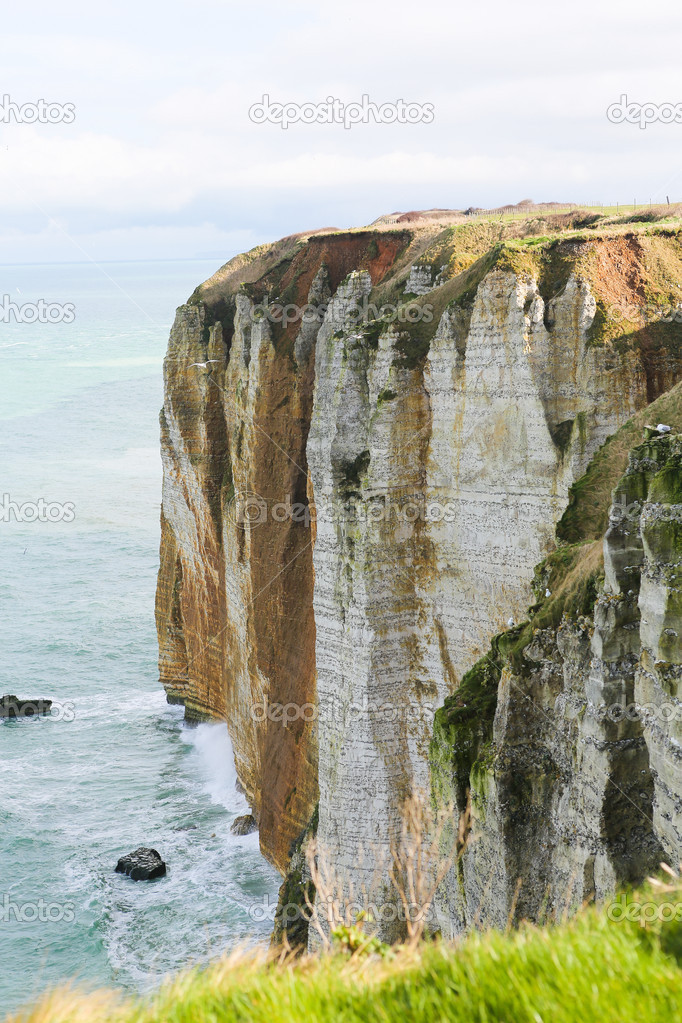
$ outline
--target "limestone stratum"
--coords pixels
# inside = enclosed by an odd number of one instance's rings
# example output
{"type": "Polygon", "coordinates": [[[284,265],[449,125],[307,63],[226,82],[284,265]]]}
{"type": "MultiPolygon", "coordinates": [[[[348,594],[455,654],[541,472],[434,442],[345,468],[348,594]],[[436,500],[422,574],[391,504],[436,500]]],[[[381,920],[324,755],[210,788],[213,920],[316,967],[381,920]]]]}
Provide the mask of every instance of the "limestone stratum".
{"type": "MultiPolygon", "coordinates": [[[[643,878],[663,857],[676,865],[682,856],[682,733],[677,701],[682,662],[680,602],[682,494],[682,405],[682,209],[662,208],[638,214],[601,215],[586,210],[469,218],[442,212],[345,231],[326,229],[261,246],[228,262],[178,309],[164,366],[165,396],[160,420],[164,476],[157,616],[161,683],[190,720],[224,719],[231,736],[238,774],[258,826],[262,851],[286,876],[284,898],[299,900],[307,878],[300,838],[315,833],[347,897],[369,890],[396,901],[389,868],[405,800],[416,791],[429,793],[435,810],[447,808],[452,841],[465,830],[466,845],[438,888],[435,928],[451,935],[475,925],[554,914],[643,878]],[[644,425],[670,425],[642,443],[644,425]]],[[[386,922],[383,936],[401,936],[386,922]]]]}

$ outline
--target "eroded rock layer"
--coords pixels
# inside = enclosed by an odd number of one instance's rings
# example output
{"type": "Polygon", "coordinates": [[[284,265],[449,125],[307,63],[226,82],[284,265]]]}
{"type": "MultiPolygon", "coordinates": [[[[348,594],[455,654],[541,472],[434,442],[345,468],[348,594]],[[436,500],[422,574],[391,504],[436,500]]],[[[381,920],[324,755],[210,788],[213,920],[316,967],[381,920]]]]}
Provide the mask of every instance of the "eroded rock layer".
{"type": "Polygon", "coordinates": [[[586,900],[606,898],[619,885],[638,882],[661,862],[678,863],[682,854],[682,783],[680,679],[682,675],[680,596],[682,579],[682,437],[658,436],[633,450],[627,472],[616,488],[603,547],[603,574],[600,542],[559,551],[539,573],[537,585],[557,585],[553,615],[559,624],[527,629],[524,643],[518,630],[498,637],[490,654],[465,679],[459,693],[438,714],[432,753],[435,786],[442,804],[457,807],[452,827],[466,813],[469,831],[467,848],[440,891],[439,920],[450,934],[473,924],[504,926],[511,919],[561,918],[586,900]]]}
{"type": "MultiPolygon", "coordinates": [[[[170,699],[184,703],[189,718],[225,718],[232,738],[240,780],[254,809],[264,853],[284,871],[292,843],[308,824],[319,797],[318,837],[347,890],[387,889],[386,868],[403,801],[411,791],[430,788],[429,755],[434,713],[510,618],[521,619],[531,599],[534,565],[554,548],[554,529],[566,506],[570,487],[608,435],[679,378],[679,350],[648,324],[611,329],[608,301],[644,302],[643,285],[680,269],[678,236],[648,243],[633,237],[560,240],[543,250],[493,244],[498,239],[432,223],[423,228],[321,234],[284,240],[228,263],[178,310],[166,360],[162,440],[164,467],[161,560],[157,605],[161,677],[170,699]]],[[[466,919],[468,910],[452,896],[452,919],[466,919]]],[[[580,661],[581,637],[571,639],[580,661]]]]}

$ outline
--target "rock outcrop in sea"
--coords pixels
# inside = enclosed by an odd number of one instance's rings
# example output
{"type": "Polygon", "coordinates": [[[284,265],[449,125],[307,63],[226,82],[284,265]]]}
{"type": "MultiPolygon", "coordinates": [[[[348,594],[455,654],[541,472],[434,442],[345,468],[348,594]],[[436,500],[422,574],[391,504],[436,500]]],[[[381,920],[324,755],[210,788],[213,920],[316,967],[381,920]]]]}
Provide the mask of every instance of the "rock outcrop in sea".
{"type": "Polygon", "coordinates": [[[145,847],[140,847],[131,853],[119,859],[115,868],[115,872],[125,874],[133,880],[150,880],[167,875],[167,865],[157,850],[145,847]]]}

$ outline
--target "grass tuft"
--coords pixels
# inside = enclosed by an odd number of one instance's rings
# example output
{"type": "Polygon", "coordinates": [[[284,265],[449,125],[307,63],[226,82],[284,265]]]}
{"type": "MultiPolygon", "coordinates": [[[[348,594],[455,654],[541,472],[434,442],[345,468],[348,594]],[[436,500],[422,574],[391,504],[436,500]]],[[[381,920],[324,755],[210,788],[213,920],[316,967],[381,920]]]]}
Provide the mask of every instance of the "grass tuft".
{"type": "MultiPolygon", "coordinates": [[[[668,1023],[678,1017],[682,991],[680,912],[668,923],[642,923],[611,919],[609,913],[591,907],[568,922],[540,927],[524,923],[517,931],[474,933],[456,945],[438,942],[421,945],[417,950],[398,949],[392,957],[332,955],[315,959],[268,961],[261,955],[239,951],[204,970],[191,970],[166,983],[155,996],[122,1002],[112,993],[80,994],[67,989],[50,995],[35,1009],[13,1019],[13,1023],[165,1023],[297,1023],[307,1019],[353,1023],[407,1021],[469,1023],[574,1023],[579,1020],[614,1023],[641,1018],[656,1023],[668,1023]]],[[[629,903],[660,905],[680,896],[678,882],[621,897],[629,903]]]]}

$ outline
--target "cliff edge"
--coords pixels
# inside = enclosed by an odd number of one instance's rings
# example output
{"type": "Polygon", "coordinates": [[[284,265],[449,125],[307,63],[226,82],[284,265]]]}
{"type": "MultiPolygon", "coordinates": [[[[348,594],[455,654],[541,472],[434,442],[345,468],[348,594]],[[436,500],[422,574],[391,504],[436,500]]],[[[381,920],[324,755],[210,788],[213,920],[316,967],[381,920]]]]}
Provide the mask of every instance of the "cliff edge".
{"type": "MultiPolygon", "coordinates": [[[[578,211],[519,220],[430,221],[294,236],[235,258],[203,284],[177,313],[164,366],[162,540],[157,605],[161,680],[171,701],[183,703],[189,719],[225,719],[231,736],[239,778],[258,820],[262,850],[284,873],[293,845],[316,813],[318,836],[348,890],[376,882],[377,864],[386,861],[407,794],[431,786],[435,743],[442,790],[460,804],[478,777],[501,770],[478,747],[451,771],[451,724],[435,712],[456,692],[509,620],[522,621],[534,596],[535,565],[556,553],[555,525],[571,512],[570,493],[606,440],[682,378],[681,328],[676,316],[682,280],[682,236],[679,223],[638,224],[578,211]]],[[[489,824],[441,908],[455,929],[471,918],[475,885],[517,824],[516,817],[484,810],[489,824]]],[[[481,743],[495,744],[492,728],[541,730],[542,723],[497,698],[481,709],[481,743]]],[[[562,641],[537,636],[532,642],[563,643],[574,673],[582,670],[591,638],[567,631],[562,641]]],[[[609,885],[618,872],[587,854],[579,860],[586,890],[609,885]]],[[[582,771],[568,737],[556,758],[563,771],[582,771]]],[[[595,755],[589,769],[603,784],[610,767],[595,755]]],[[[648,805],[655,781],[647,774],[636,801],[648,805]]],[[[495,920],[509,903],[497,887],[490,914],[495,920]]],[[[478,802],[490,808],[497,797],[495,780],[478,802]]],[[[638,734],[630,766],[638,772],[643,747],[638,734]]],[[[559,861],[538,852],[545,874],[559,861]]],[[[510,859],[502,887],[516,882],[510,859]]],[[[498,688],[510,687],[505,669],[499,668],[498,688]]],[[[566,852],[565,874],[577,864],[566,852]]],[[[551,790],[552,766],[541,783],[551,790]]]]}

